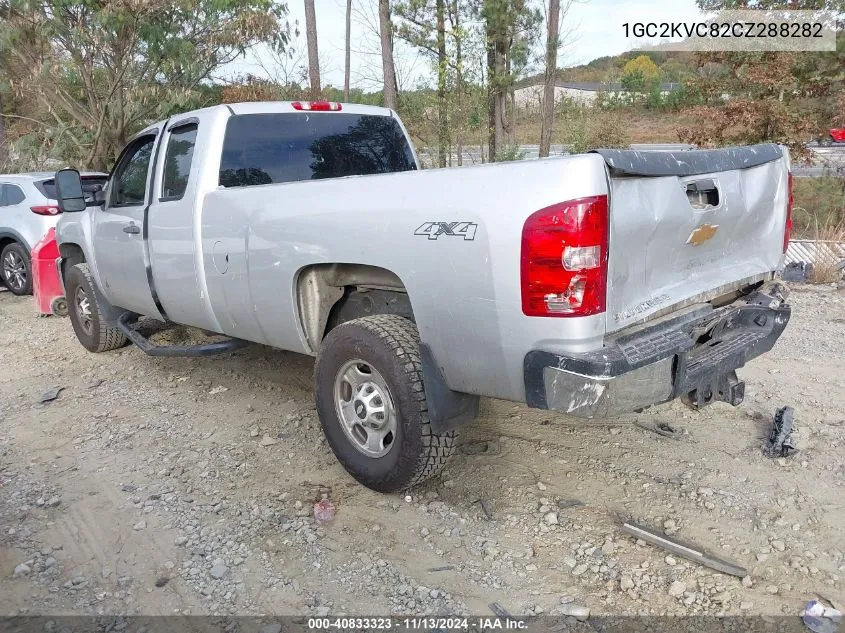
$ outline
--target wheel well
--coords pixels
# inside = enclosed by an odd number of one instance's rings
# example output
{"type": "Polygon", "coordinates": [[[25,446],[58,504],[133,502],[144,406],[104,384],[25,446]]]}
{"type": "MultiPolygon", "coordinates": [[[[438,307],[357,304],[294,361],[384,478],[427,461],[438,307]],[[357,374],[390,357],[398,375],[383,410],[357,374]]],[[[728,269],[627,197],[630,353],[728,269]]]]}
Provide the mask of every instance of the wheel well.
{"type": "Polygon", "coordinates": [[[322,340],[329,331],[341,323],[370,314],[397,314],[413,320],[413,312],[405,286],[395,273],[380,267],[357,264],[320,264],[307,267],[300,272],[297,279],[297,294],[299,317],[310,348],[315,353],[322,340]]]}
{"type": "Polygon", "coordinates": [[[0,251],[6,247],[8,245],[12,243],[16,243],[18,241],[11,237],[2,237],[4,238],[0,238],[0,251]]]}
{"type": "Polygon", "coordinates": [[[86,262],[83,250],[79,245],[71,243],[66,243],[59,245],[59,249],[62,260],[61,264],[62,266],[62,277],[64,278],[67,270],[74,265],[86,262]]]}

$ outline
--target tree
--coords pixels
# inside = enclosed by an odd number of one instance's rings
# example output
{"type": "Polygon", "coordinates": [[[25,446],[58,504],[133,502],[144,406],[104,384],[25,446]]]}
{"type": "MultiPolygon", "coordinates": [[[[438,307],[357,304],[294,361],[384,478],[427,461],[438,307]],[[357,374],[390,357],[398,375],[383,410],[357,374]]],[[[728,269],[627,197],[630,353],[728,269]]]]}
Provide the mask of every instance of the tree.
{"type": "Polygon", "coordinates": [[[560,0],[549,0],[547,22],[547,39],[545,64],[543,103],[541,123],[541,135],[539,149],[539,157],[548,157],[550,152],[552,130],[554,119],[554,112],[555,90],[557,74],[557,52],[560,44],[559,39],[560,0]]]}
{"type": "Polygon", "coordinates": [[[438,167],[446,167],[447,155],[450,144],[447,83],[450,63],[447,55],[446,34],[446,0],[407,0],[394,5],[394,13],[401,19],[397,32],[400,37],[421,50],[426,55],[433,59],[435,65],[437,84],[436,94],[437,100],[437,129],[438,167]]]}
{"type": "Polygon", "coordinates": [[[537,34],[536,29],[542,18],[540,12],[536,10],[528,0],[482,0],[479,10],[480,16],[484,23],[487,58],[488,115],[490,161],[496,160],[498,156],[505,148],[505,131],[511,128],[507,116],[507,96],[512,94],[514,79],[527,64],[531,47],[537,34]]]}
{"type": "Polygon", "coordinates": [[[661,72],[657,65],[646,55],[641,55],[625,63],[623,69],[621,83],[626,92],[634,94],[639,94],[646,93],[650,91],[659,84],[661,72]]]}
{"type": "Polygon", "coordinates": [[[346,10],[345,37],[345,55],[344,78],[344,101],[349,101],[350,85],[351,55],[351,29],[352,7],[352,0],[347,0],[346,10]]]}
{"type": "Polygon", "coordinates": [[[320,98],[321,86],[320,71],[315,10],[314,0],[305,0],[305,12],[306,36],[308,51],[308,62],[311,98],[316,99],[320,98]]]}
{"type": "Polygon", "coordinates": [[[6,137],[6,130],[2,90],[0,90],[0,171],[4,171],[4,169],[9,160],[9,154],[6,137]]]}
{"type": "Polygon", "coordinates": [[[393,30],[389,0],[379,0],[379,26],[384,84],[383,88],[384,106],[396,110],[397,106],[397,88],[393,48],[393,30]]]}
{"type": "MultiPolygon", "coordinates": [[[[837,95],[845,88],[845,35],[840,31],[837,35],[836,51],[807,53],[793,52],[714,52],[696,54],[696,61],[700,67],[715,67],[719,72],[687,81],[688,88],[704,96],[705,105],[691,110],[692,124],[677,131],[681,140],[705,146],[744,143],[777,142],[788,146],[794,159],[809,158],[806,141],[819,133],[831,119],[837,95]],[[730,96],[723,104],[722,95],[730,96]]],[[[793,0],[789,2],[774,0],[754,0],[753,9],[828,10],[840,20],[845,16],[845,2],[841,0],[793,0]]],[[[749,8],[749,0],[697,0],[699,7],[706,11],[749,8]]]]}
{"type": "Polygon", "coordinates": [[[0,54],[13,95],[29,105],[28,118],[43,139],[67,161],[73,161],[84,168],[105,169],[134,132],[151,121],[194,104],[203,82],[216,69],[238,57],[251,46],[263,41],[282,49],[288,37],[283,21],[287,6],[273,0],[187,0],[177,3],[121,3],[92,0],[0,0],[0,54]]]}

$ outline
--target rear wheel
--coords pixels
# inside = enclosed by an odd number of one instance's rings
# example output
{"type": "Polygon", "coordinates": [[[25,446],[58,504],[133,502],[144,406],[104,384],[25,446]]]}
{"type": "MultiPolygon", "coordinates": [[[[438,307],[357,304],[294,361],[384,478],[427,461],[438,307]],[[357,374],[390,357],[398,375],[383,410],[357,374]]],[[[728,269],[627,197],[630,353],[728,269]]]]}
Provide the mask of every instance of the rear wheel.
{"type": "Polygon", "coordinates": [[[5,247],[0,254],[0,261],[2,261],[2,274],[3,280],[12,293],[18,296],[32,294],[31,265],[29,253],[20,243],[12,242],[5,247]]]}
{"type": "Polygon", "coordinates": [[[68,303],[68,312],[75,334],[82,345],[91,352],[101,352],[116,349],[126,344],[126,336],[117,328],[108,326],[103,323],[99,300],[95,290],[93,278],[86,263],[73,265],[69,270],[66,277],[66,296],[68,303]]]}
{"type": "Polygon", "coordinates": [[[427,409],[416,325],[408,319],[394,315],[375,315],[347,322],[333,329],[324,339],[315,369],[315,389],[317,410],[325,436],[337,458],[354,478],[369,488],[382,492],[400,491],[424,481],[441,470],[454,449],[457,438],[457,431],[437,434],[432,431],[427,409]]]}

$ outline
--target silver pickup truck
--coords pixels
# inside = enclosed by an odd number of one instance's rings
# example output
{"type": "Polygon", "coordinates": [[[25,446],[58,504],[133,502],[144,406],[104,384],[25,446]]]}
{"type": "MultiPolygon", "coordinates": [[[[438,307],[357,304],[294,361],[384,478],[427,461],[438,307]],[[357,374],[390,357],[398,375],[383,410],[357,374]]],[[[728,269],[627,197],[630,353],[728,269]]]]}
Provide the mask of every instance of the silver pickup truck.
{"type": "Polygon", "coordinates": [[[479,396],[507,399],[584,418],[606,417],[681,398],[696,408],[718,400],[738,405],[745,391],[734,370],[772,347],[791,317],[785,289],[775,281],[790,231],[791,181],[789,154],[777,145],[681,152],[610,150],[558,158],[422,171],[401,121],[388,109],[321,102],[227,104],[176,116],[143,130],[126,146],[102,191],[86,202],[75,170],[58,171],[60,264],[75,334],[86,349],[100,353],[131,341],[152,355],[202,355],[232,351],[247,341],[316,356],[315,400],[323,430],[338,459],[358,481],[381,492],[406,489],[437,472],[455,447],[457,427],[477,415],[479,396]],[[226,340],[185,347],[156,346],[142,332],[141,316],[226,335],[226,340]]]}

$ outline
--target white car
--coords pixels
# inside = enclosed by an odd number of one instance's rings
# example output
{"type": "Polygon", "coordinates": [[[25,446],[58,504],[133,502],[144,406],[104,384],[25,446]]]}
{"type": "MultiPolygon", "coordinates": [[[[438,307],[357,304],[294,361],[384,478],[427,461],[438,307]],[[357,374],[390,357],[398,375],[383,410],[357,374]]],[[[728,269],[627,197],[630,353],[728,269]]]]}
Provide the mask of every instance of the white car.
{"type": "MultiPolygon", "coordinates": [[[[20,174],[0,174],[0,262],[2,279],[11,292],[17,295],[31,294],[32,289],[30,254],[31,250],[50,228],[56,225],[60,212],[55,199],[54,173],[24,173],[20,174]]],[[[90,191],[107,182],[107,174],[95,172],[82,173],[83,188],[90,191]]]]}

